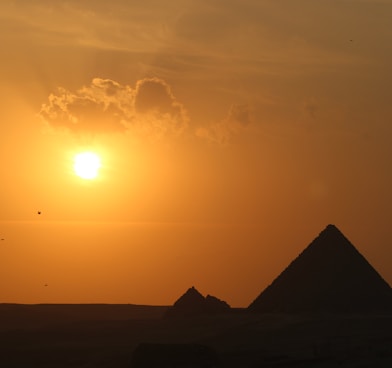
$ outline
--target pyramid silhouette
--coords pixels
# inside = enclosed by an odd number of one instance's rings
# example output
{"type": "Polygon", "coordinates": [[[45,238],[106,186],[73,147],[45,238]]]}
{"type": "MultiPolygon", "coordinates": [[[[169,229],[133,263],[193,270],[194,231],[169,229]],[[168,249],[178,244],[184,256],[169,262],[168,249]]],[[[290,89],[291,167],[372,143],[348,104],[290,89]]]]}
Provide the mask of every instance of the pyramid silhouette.
{"type": "Polygon", "coordinates": [[[225,302],[213,296],[209,295],[205,297],[193,286],[192,286],[175,302],[171,308],[169,308],[165,316],[166,317],[187,317],[202,314],[220,313],[225,311],[230,310],[230,306],[225,302]]]}
{"type": "Polygon", "coordinates": [[[290,313],[303,312],[379,312],[392,310],[392,292],[388,284],[339,230],[335,225],[328,225],[319,235],[247,308],[252,311],[263,312],[286,312],[290,313]]]}
{"type": "Polygon", "coordinates": [[[203,295],[193,286],[187,290],[174,304],[174,307],[184,310],[198,310],[204,307],[205,299],[203,295]]]}

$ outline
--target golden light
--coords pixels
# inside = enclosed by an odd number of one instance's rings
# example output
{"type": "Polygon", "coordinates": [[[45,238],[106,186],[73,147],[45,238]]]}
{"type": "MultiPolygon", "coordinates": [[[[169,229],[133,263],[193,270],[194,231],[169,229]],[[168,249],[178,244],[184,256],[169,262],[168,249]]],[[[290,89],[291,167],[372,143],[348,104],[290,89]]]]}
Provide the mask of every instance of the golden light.
{"type": "Polygon", "coordinates": [[[99,169],[101,165],[100,159],[98,155],[92,152],[84,152],[77,154],[74,158],[74,168],[76,175],[84,179],[91,180],[97,177],[99,169]]]}

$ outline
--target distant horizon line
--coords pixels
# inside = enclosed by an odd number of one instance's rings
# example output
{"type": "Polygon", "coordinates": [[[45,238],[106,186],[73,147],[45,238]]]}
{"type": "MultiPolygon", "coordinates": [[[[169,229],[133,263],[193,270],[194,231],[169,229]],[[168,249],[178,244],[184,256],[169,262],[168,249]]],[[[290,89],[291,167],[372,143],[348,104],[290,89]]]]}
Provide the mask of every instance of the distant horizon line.
{"type": "Polygon", "coordinates": [[[119,225],[119,226],[124,225],[146,226],[148,225],[165,226],[210,226],[225,227],[229,226],[248,227],[258,227],[262,224],[259,222],[217,221],[132,221],[100,220],[59,220],[38,219],[34,220],[0,220],[0,224],[69,224],[96,224],[119,225]]]}

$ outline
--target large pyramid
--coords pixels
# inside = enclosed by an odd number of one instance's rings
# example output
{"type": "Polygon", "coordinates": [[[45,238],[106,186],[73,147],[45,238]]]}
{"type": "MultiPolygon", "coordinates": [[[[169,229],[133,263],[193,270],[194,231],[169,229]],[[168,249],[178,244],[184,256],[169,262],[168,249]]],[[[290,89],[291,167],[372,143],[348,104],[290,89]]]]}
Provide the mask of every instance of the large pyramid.
{"type": "Polygon", "coordinates": [[[328,225],[319,235],[249,306],[248,310],[260,312],[360,312],[392,311],[392,294],[390,286],[377,272],[350,242],[334,225],[328,225]]]}

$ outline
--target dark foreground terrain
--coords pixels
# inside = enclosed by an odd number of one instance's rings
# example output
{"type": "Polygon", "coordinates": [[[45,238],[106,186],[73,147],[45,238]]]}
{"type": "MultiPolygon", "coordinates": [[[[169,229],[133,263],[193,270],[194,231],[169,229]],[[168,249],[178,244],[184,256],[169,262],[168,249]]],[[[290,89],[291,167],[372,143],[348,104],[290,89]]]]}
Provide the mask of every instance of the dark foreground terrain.
{"type": "Polygon", "coordinates": [[[169,320],[162,318],[168,307],[121,305],[24,305],[0,304],[0,367],[130,367],[132,353],[139,343],[195,343],[210,347],[216,351],[221,367],[392,367],[392,315],[303,315],[251,314],[238,310],[229,313],[176,320],[169,320]]]}

